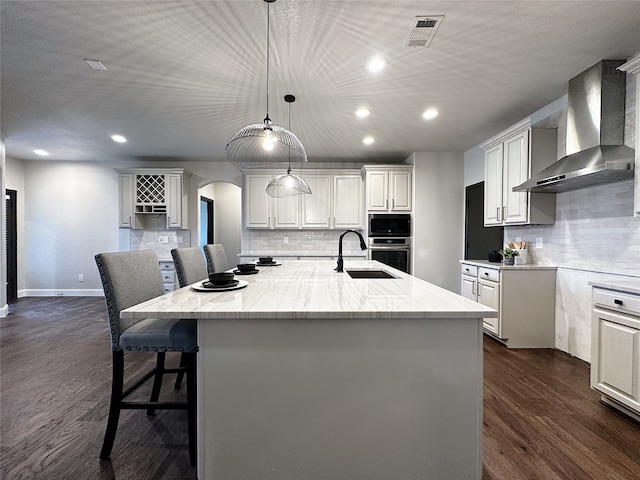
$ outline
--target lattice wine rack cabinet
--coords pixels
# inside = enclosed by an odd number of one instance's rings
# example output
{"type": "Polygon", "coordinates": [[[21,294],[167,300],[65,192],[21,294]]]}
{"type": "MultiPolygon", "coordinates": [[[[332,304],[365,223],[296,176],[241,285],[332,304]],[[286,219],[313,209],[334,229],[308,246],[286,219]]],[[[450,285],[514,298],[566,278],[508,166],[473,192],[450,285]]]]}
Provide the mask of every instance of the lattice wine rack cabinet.
{"type": "Polygon", "coordinates": [[[167,212],[165,180],[165,174],[136,174],[136,190],[135,213],[157,213],[159,214],[167,212]]]}
{"type": "Polygon", "coordinates": [[[187,203],[186,196],[187,192],[182,181],[190,175],[182,169],[117,169],[119,176],[120,209],[119,216],[119,228],[143,229],[150,224],[149,218],[155,220],[158,215],[164,216],[166,221],[166,228],[186,228],[187,214],[187,203]]]}

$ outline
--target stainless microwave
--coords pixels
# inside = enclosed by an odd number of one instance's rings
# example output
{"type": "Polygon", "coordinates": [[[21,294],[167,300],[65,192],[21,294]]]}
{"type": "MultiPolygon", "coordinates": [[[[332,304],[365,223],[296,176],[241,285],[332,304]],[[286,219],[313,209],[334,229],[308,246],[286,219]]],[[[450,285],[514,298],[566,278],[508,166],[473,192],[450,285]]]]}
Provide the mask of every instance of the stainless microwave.
{"type": "Polygon", "coordinates": [[[411,237],[411,214],[368,214],[368,237],[411,237]]]}

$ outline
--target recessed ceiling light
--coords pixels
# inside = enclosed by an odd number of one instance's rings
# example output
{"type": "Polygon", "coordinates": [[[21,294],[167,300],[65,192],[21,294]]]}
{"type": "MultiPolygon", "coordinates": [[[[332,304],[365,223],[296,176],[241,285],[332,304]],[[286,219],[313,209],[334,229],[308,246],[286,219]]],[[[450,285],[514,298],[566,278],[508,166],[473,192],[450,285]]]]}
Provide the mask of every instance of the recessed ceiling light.
{"type": "Polygon", "coordinates": [[[127,140],[124,136],[116,134],[114,135],[112,135],[111,138],[114,142],[121,143],[125,143],[127,140]]]}
{"type": "Polygon", "coordinates": [[[106,66],[100,61],[98,60],[84,59],[84,60],[92,69],[97,70],[108,70],[106,66]]]}
{"type": "Polygon", "coordinates": [[[46,151],[41,149],[38,149],[34,150],[34,153],[41,156],[47,156],[50,154],[46,151]]]}
{"type": "Polygon", "coordinates": [[[371,112],[371,110],[363,107],[363,108],[358,109],[355,113],[357,117],[361,118],[365,118],[369,116],[371,112]]]}
{"type": "Polygon", "coordinates": [[[433,119],[433,118],[437,117],[439,113],[437,109],[435,108],[428,108],[422,115],[423,118],[427,120],[433,119]]]}
{"type": "Polygon", "coordinates": [[[375,141],[373,137],[372,136],[368,136],[363,139],[363,143],[366,145],[371,145],[375,141]]]}
{"type": "Polygon", "coordinates": [[[375,57],[368,61],[366,65],[367,70],[374,73],[383,70],[387,65],[387,61],[385,58],[381,57],[375,57]]]}

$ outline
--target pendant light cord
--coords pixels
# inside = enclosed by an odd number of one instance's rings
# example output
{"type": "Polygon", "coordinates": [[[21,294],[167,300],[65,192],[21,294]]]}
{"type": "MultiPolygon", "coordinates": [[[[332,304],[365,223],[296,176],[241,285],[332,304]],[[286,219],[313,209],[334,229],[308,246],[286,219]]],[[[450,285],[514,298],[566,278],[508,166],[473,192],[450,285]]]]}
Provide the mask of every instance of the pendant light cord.
{"type": "Polygon", "coordinates": [[[270,2],[266,0],[267,6],[267,34],[266,65],[267,67],[266,71],[267,77],[266,81],[267,85],[266,98],[266,115],[265,124],[267,119],[270,120],[269,115],[269,69],[270,61],[269,63],[270,55],[270,2]]]}

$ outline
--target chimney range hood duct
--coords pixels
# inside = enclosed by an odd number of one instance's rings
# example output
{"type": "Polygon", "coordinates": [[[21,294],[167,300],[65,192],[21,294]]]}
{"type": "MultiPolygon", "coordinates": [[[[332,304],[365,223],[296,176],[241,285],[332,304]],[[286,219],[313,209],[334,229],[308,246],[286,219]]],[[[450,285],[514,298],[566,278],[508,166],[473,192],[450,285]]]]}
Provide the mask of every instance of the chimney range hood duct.
{"type": "Polygon", "coordinates": [[[633,178],[635,150],[624,145],[624,122],[626,79],[626,73],[617,69],[625,60],[603,60],[569,81],[567,117],[567,135],[566,150],[571,153],[534,175],[528,180],[512,190],[518,192],[562,192],[598,184],[609,183],[633,178]]]}

